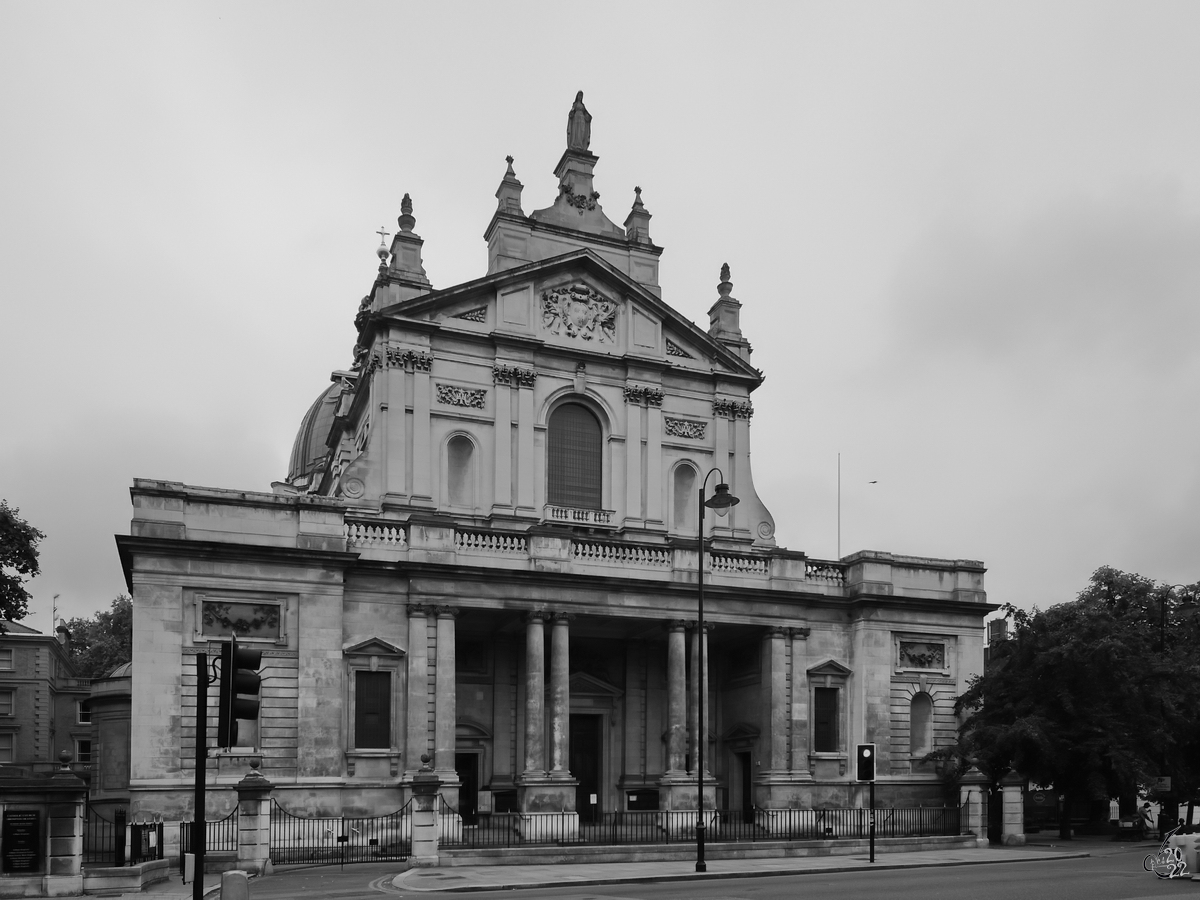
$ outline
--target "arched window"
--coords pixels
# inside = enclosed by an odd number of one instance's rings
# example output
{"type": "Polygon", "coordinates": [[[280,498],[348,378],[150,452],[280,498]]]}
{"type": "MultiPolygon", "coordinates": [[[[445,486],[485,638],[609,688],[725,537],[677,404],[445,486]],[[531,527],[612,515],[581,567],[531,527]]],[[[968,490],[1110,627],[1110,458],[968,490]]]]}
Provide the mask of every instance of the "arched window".
{"type": "Polygon", "coordinates": [[[599,422],[590,410],[578,403],[567,403],[558,407],[550,416],[548,431],[548,503],[558,505],[586,509],[602,509],[602,434],[599,422]]]}
{"type": "Polygon", "coordinates": [[[465,508],[474,508],[474,488],[473,443],[467,438],[460,435],[450,439],[447,448],[447,473],[448,501],[451,506],[465,508]]]}
{"type": "Polygon", "coordinates": [[[910,704],[910,750],[912,756],[922,756],[931,751],[932,746],[933,705],[931,696],[927,693],[919,692],[914,695],[910,704]]]}
{"type": "Polygon", "coordinates": [[[673,490],[674,526],[676,531],[690,536],[696,532],[696,517],[698,500],[696,486],[696,472],[690,465],[680,465],[675,469],[673,490]]]}

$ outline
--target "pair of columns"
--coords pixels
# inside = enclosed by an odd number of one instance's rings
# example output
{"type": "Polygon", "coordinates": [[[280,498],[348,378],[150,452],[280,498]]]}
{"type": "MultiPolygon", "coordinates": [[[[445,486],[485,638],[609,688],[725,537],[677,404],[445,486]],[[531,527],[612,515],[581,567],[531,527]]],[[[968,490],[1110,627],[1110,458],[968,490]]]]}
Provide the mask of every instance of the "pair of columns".
{"type": "Polygon", "coordinates": [[[459,612],[455,607],[412,604],[407,607],[409,622],[408,670],[409,676],[406,733],[406,769],[412,774],[421,768],[421,754],[431,753],[436,771],[445,774],[454,773],[456,738],[455,644],[455,620],[459,612]],[[432,679],[429,674],[431,653],[434,661],[432,679]],[[429,626],[431,618],[435,624],[432,634],[429,626]]]}
{"type": "MultiPolygon", "coordinates": [[[[678,778],[689,772],[695,774],[700,741],[708,737],[699,733],[699,709],[702,702],[706,727],[711,720],[709,713],[708,667],[709,658],[707,636],[710,626],[706,624],[702,635],[696,624],[678,620],[669,621],[667,674],[668,682],[667,776],[678,778]],[[690,679],[687,674],[686,656],[686,631],[691,631],[692,645],[690,679]],[[702,672],[700,665],[700,641],[704,642],[704,664],[702,672]],[[689,737],[692,751],[690,769],[686,766],[689,737]]],[[[706,755],[705,777],[709,774],[706,755]]]]}
{"type": "Polygon", "coordinates": [[[526,616],[525,751],[522,780],[527,781],[570,779],[569,764],[569,615],[560,613],[552,614],[534,610],[526,616]],[[544,695],[545,691],[545,622],[549,619],[551,623],[550,708],[550,747],[549,770],[546,764],[544,695]]]}

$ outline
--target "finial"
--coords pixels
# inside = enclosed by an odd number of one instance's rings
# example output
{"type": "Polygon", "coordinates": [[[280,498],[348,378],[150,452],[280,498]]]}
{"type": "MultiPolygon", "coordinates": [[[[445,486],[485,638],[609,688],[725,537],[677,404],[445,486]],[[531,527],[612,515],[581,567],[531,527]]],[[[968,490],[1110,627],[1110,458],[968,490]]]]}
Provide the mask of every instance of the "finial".
{"type": "Polygon", "coordinates": [[[403,195],[401,207],[401,215],[397,220],[401,230],[407,233],[412,231],[416,221],[412,214],[413,204],[410,196],[407,192],[403,195]]]}
{"type": "Polygon", "coordinates": [[[380,260],[382,266],[389,252],[386,246],[385,240],[388,233],[382,225],[381,227],[376,233],[380,235],[381,239],[379,247],[376,250],[376,254],[380,260]]]}
{"type": "Polygon", "coordinates": [[[634,190],[635,192],[635,199],[633,204],[634,208],[645,207],[641,199],[641,194],[642,190],[639,186],[635,186],[634,190]]]}
{"type": "Polygon", "coordinates": [[[508,167],[505,175],[515,175],[513,168],[514,157],[511,155],[507,155],[505,158],[508,167]]]}
{"type": "Polygon", "coordinates": [[[721,268],[720,277],[720,282],[718,286],[719,295],[723,298],[729,298],[732,288],[730,269],[728,263],[724,263],[721,268]]]}
{"type": "Polygon", "coordinates": [[[730,267],[728,263],[723,263],[720,272],[720,278],[722,282],[729,282],[731,277],[730,267]]]}

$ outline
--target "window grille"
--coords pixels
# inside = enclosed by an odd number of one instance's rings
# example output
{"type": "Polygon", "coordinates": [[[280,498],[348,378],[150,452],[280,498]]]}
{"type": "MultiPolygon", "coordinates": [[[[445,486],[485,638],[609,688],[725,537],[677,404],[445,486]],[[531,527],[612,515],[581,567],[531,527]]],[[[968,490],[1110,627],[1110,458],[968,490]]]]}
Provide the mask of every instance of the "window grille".
{"type": "Polygon", "coordinates": [[[548,500],[549,504],[585,509],[602,509],[602,432],[596,417],[586,408],[578,404],[563,404],[550,416],[548,434],[548,500]]]}
{"type": "Polygon", "coordinates": [[[391,745],[391,672],[358,671],[355,676],[355,749],[388,749],[391,745]]]}

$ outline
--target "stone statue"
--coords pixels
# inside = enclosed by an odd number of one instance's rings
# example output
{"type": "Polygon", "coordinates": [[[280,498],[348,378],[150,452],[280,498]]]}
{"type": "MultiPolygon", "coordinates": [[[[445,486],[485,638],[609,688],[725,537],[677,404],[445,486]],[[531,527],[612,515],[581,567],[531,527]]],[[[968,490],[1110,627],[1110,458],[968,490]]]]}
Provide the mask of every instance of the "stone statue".
{"type": "Polygon", "coordinates": [[[567,130],[567,144],[568,150],[579,151],[588,151],[590,143],[590,123],[593,116],[587,111],[583,101],[583,92],[579,91],[569,114],[567,130]]]}

